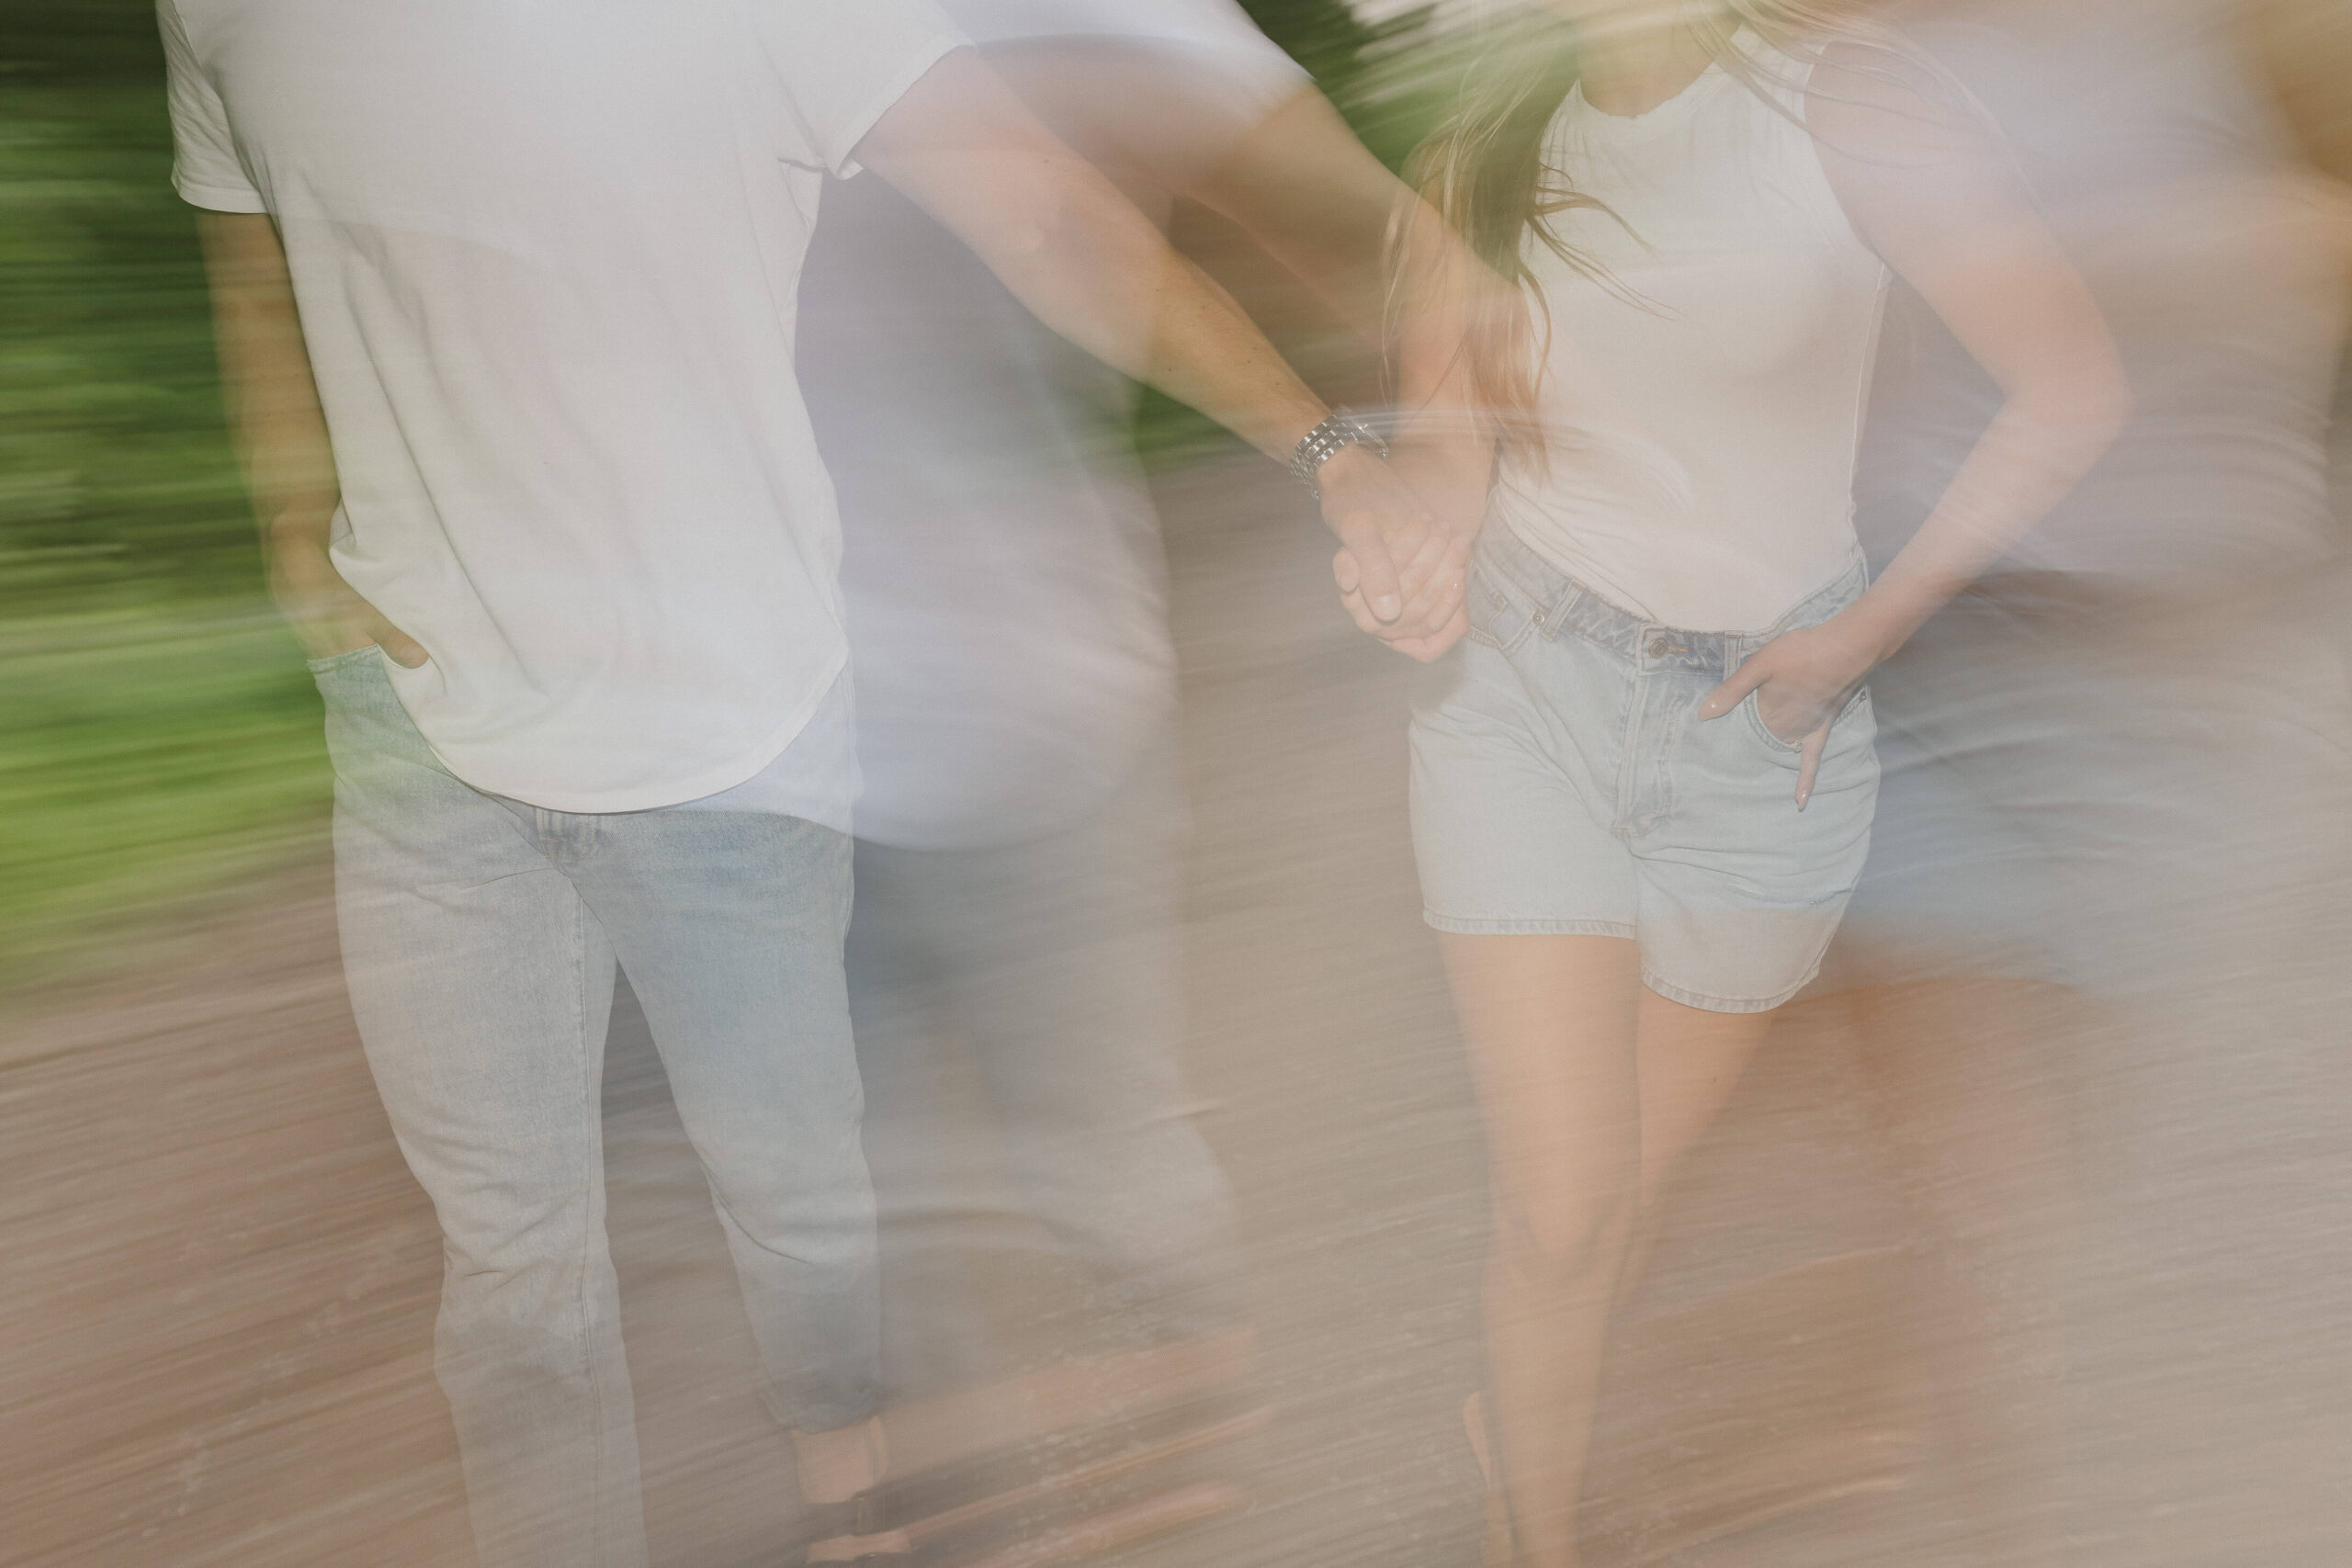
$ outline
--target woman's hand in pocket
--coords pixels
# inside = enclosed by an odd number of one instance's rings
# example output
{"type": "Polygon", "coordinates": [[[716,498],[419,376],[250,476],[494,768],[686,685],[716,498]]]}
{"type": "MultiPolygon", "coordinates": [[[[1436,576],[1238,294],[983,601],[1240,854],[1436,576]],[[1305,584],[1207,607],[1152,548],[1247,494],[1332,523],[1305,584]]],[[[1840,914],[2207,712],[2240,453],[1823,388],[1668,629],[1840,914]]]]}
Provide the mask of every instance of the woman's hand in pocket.
{"type": "Polygon", "coordinates": [[[1800,810],[1808,803],[1831,728],[1882,656],[1879,641],[1839,617],[1815,626],[1796,629],[1777,637],[1747,659],[1702,702],[1698,714],[1702,721],[1723,717],[1753,693],[1758,719],[1770,735],[1802,750],[1795,799],[1800,810]]]}

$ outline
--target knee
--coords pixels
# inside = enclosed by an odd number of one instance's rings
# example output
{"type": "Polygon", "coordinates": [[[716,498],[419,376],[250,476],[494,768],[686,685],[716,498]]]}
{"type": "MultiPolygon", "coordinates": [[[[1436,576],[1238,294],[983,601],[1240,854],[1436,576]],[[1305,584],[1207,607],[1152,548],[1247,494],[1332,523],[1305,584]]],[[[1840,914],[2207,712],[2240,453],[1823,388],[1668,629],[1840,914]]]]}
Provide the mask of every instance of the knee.
{"type": "Polygon", "coordinates": [[[1514,1279],[1544,1288],[1571,1288],[1604,1276],[1612,1278],[1629,1240],[1638,1203],[1634,1186],[1630,1182],[1598,1190],[1504,1196],[1497,1202],[1495,1258],[1514,1279]]]}
{"type": "Polygon", "coordinates": [[[711,1173],[713,1199],[740,1261],[748,1254],[818,1283],[858,1274],[871,1266],[876,1243],[876,1206],[871,1184],[861,1163],[815,1170],[711,1173]]]}
{"type": "Polygon", "coordinates": [[[449,1250],[435,1337],[436,1369],[445,1386],[515,1393],[520,1390],[594,1382],[599,1347],[618,1343],[618,1286],[600,1235],[586,1245],[550,1249],[514,1246],[486,1253],[449,1250]]]}

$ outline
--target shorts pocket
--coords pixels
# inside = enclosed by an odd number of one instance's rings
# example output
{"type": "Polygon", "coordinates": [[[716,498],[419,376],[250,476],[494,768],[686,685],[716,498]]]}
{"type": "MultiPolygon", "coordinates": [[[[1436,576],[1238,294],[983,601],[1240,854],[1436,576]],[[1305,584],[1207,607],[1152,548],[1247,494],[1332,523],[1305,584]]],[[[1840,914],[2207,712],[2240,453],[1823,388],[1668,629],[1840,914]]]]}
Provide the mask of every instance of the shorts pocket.
{"type": "Polygon", "coordinates": [[[1751,729],[1763,743],[1774,751],[1792,757],[1801,754],[1804,743],[1802,738],[1796,740],[1785,740],[1771,731],[1761,718],[1758,692],[1752,689],[1743,700],[1742,706],[1751,729]]]}
{"type": "MultiPolygon", "coordinates": [[[[1750,691],[1742,704],[1752,729],[1758,738],[1774,752],[1792,758],[1801,756],[1804,739],[1785,740],[1771,731],[1761,718],[1758,692],[1750,691]]],[[[1868,687],[1864,686],[1858,690],[1832,721],[1830,741],[1833,746],[1842,739],[1845,732],[1856,727],[1851,721],[1871,719],[1868,687]]],[[[1865,726],[1874,739],[1875,728],[1873,723],[1865,726]]]]}

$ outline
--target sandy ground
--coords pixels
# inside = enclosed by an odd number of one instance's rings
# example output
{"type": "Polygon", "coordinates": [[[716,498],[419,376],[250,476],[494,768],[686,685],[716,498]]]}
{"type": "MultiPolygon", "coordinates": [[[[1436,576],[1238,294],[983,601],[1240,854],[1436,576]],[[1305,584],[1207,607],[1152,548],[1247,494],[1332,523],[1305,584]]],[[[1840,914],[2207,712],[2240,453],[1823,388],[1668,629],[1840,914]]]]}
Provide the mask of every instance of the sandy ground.
{"type": "MultiPolygon", "coordinates": [[[[311,863],[235,896],[202,929],[76,987],[16,1001],[0,1066],[0,1495],[7,1498],[0,1562],[53,1568],[470,1563],[450,1427],[428,1366],[438,1258],[433,1222],[377,1107],[342,997],[324,867],[311,863]]],[[[1402,704],[1410,669],[1355,637],[1327,602],[1326,548],[1276,476],[1189,480],[1170,491],[1170,545],[1188,694],[1190,1073],[1204,1125],[1233,1179],[1261,1307],[1258,1387],[1280,1425],[1247,1461],[1255,1508],[1130,1552],[1149,1564],[1475,1564],[1480,1505],[1459,1404],[1478,1380],[1476,1283],[1486,1224],[1478,1125],[1416,896],[1403,823],[1402,704]]],[[[1680,1526],[1601,1542],[1595,1563],[1786,1565],[2003,1562],[1970,1540],[1940,1465],[1917,1231],[1843,1035],[1821,1010],[1797,1008],[1682,1185],[1649,1282],[1630,1309],[1609,1394],[1597,1494],[1623,1519],[1680,1526]]],[[[2234,1201],[2278,1221],[2256,1264],[2289,1258],[2264,1286],[2188,1258],[2169,1277],[2140,1271],[2148,1253],[2110,1247],[2101,1301],[2159,1292],[2181,1313],[2094,1319],[2076,1359],[2135,1400],[2075,1399],[2074,1450],[2106,1484],[2105,1503],[2080,1562],[2317,1565],[2342,1560],[2320,1504],[2338,1470],[2312,1437],[2342,1402],[2341,1321],[2328,1303],[2337,1209],[2280,1209],[2252,1135],[2211,1155],[2247,1162],[2234,1201]],[[2211,1390],[2253,1380],[2279,1392],[2207,1425],[2211,1390]],[[2166,1412],[2188,1410],[2179,1463],[2140,1463],[2166,1412]],[[2204,1374],[2143,1377],[2202,1344],[2204,1374]],[[2194,1457],[2242,1441],[2219,1471],[2194,1457]]],[[[654,1556],[666,1568],[775,1564],[792,1521],[788,1449],[750,1394],[750,1345],[702,1182],[634,1010],[622,1009],[606,1067],[611,1216],[639,1402],[654,1556]]],[[[2340,1085],[2317,1051],[2241,1109],[2253,1120],[2340,1085]]],[[[2317,1117],[2297,1124],[2312,1159],[2327,1141],[2317,1117]]]]}

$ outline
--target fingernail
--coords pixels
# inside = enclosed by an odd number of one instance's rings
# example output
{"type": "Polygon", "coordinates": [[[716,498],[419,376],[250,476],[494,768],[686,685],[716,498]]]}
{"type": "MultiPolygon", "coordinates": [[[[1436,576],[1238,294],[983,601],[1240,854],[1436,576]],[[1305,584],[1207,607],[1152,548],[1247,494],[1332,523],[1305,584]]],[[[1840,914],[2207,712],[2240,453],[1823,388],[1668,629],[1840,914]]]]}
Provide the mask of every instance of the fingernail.
{"type": "Polygon", "coordinates": [[[1372,603],[1374,615],[1384,620],[1394,620],[1401,614],[1402,606],[1400,600],[1392,595],[1385,595],[1372,603]]]}

